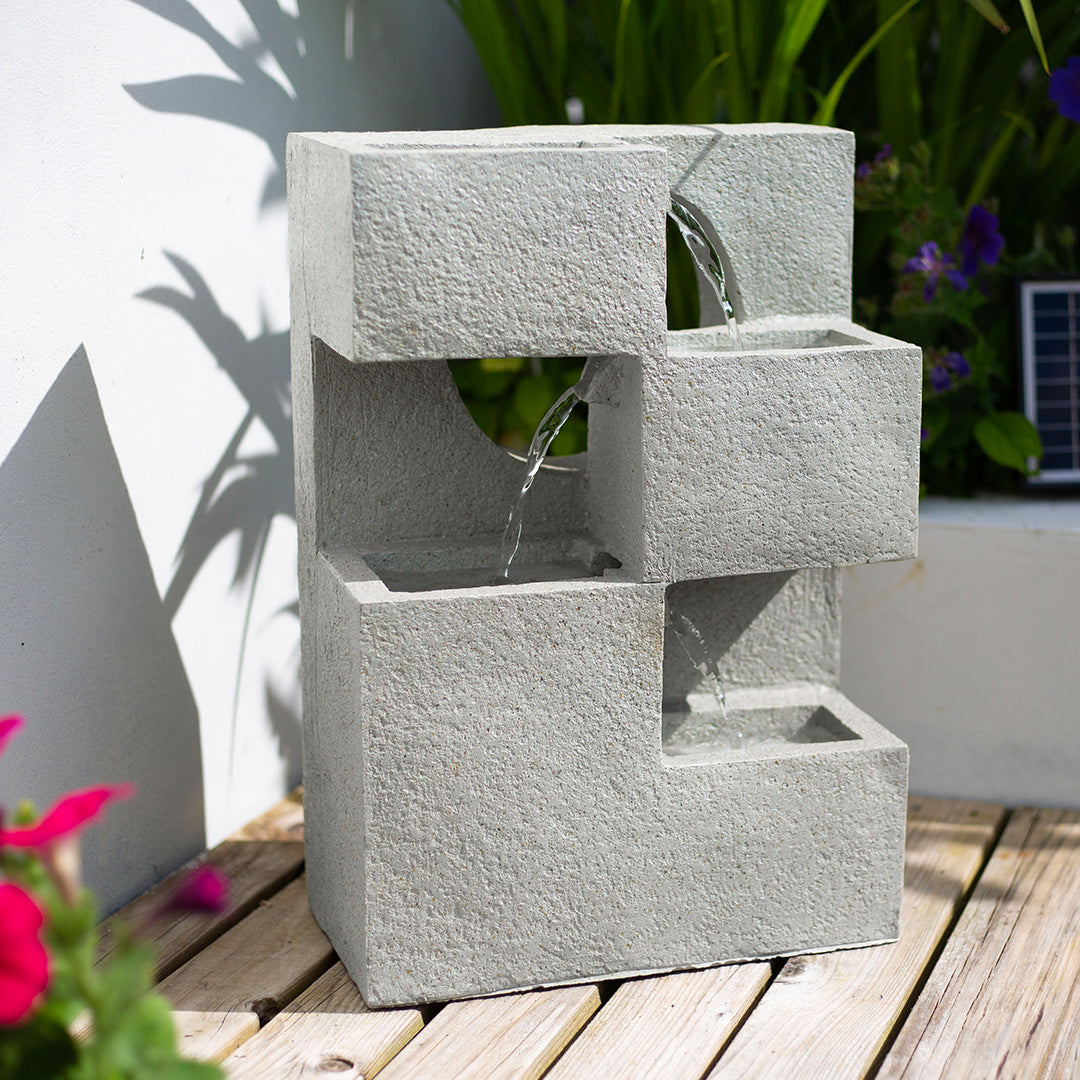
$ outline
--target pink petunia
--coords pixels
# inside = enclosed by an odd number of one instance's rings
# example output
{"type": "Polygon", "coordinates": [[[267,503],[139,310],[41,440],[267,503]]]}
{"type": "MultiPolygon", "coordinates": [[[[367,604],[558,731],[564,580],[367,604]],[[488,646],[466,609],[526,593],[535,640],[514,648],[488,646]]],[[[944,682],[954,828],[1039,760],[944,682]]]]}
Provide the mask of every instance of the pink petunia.
{"type": "Polygon", "coordinates": [[[2,754],[7,744],[14,735],[23,725],[24,721],[22,717],[18,715],[11,715],[6,717],[0,718],[0,754],[2,754]]]}
{"type": "Polygon", "coordinates": [[[164,907],[165,911],[220,913],[227,907],[229,886],[227,878],[219,869],[211,865],[205,864],[191,871],[180,882],[172,893],[164,907]]]}
{"type": "Polygon", "coordinates": [[[0,847],[38,848],[60,838],[70,835],[96,818],[107,803],[113,800],[131,797],[134,793],[134,787],[131,783],[112,786],[101,786],[70,793],[64,796],[35,824],[7,829],[0,828],[0,847]]]}
{"type": "Polygon", "coordinates": [[[45,917],[32,898],[19,885],[0,883],[0,1025],[10,1026],[23,1022],[35,1008],[49,981],[49,956],[39,936],[45,917]]]}

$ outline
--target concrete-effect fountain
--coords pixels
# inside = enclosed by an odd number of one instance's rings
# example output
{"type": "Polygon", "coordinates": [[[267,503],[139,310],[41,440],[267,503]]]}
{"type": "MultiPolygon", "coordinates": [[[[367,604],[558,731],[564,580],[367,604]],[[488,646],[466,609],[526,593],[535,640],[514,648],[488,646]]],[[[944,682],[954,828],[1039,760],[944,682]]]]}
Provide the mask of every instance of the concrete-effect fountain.
{"type": "Polygon", "coordinates": [[[577,127],[460,132],[291,135],[289,146],[293,382],[304,687],[307,866],[310,906],[370,1005],[417,1002],[886,941],[899,933],[908,749],[839,692],[839,567],[916,554],[920,350],[850,323],[853,139],[847,132],[785,124],[731,127],[577,127]],[[525,466],[474,426],[448,372],[451,357],[604,356],[591,378],[588,454],[542,467],[529,496],[528,520],[509,585],[492,583],[501,536],[525,466]],[[711,234],[740,324],[735,351],[711,290],[702,290],[703,329],[668,334],[665,319],[665,217],[673,193],[711,234]],[[727,720],[717,713],[702,670],[671,633],[673,620],[692,624],[727,690],[727,720]]]}

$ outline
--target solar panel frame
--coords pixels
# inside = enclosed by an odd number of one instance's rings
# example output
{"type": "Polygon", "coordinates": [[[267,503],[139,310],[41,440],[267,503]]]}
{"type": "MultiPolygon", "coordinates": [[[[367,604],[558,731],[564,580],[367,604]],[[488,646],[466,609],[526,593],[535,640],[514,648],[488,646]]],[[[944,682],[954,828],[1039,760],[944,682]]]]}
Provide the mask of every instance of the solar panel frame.
{"type": "MultiPolygon", "coordinates": [[[[1024,279],[1019,284],[1019,321],[1024,413],[1039,433],[1044,451],[1039,473],[1029,478],[1028,483],[1035,486],[1080,485],[1080,277],[1024,279]]],[[[1035,458],[1029,458],[1029,468],[1035,468],[1035,458]]]]}

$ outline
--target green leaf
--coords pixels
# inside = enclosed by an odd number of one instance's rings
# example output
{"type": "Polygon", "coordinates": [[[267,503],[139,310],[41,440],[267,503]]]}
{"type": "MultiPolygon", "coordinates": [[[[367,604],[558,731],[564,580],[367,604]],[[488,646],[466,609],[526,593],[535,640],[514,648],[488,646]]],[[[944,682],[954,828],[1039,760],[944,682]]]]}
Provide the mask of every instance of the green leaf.
{"type": "Polygon", "coordinates": [[[981,449],[996,463],[1015,469],[1027,475],[1033,475],[1034,470],[1029,469],[1028,458],[1040,459],[1042,452],[1042,445],[1038,433],[1026,417],[1017,412],[995,412],[977,421],[972,432],[981,449]]]}
{"type": "Polygon", "coordinates": [[[1009,32],[1010,28],[992,0],[967,0],[970,6],[980,15],[1003,34],[1009,32]]]}
{"type": "Polygon", "coordinates": [[[1038,22],[1034,12],[1031,0],[1019,0],[1028,29],[1034,43],[1044,70],[1048,75],[1050,71],[1044,47],[1038,22]]]}
{"type": "Polygon", "coordinates": [[[857,69],[888,33],[920,0],[907,0],[907,2],[882,23],[855,54],[831,86],[820,106],[814,116],[812,122],[818,124],[827,125],[831,123],[838,103],[848,81],[857,69]]]}
{"type": "Polygon", "coordinates": [[[63,1077],[77,1061],[76,1046],[66,1029],[53,1019],[38,1013],[19,1026],[0,1028],[0,1075],[6,1080],[40,1080],[63,1077]]]}
{"type": "Polygon", "coordinates": [[[526,426],[533,431],[556,399],[558,393],[551,379],[545,376],[530,376],[520,379],[514,390],[513,403],[526,426]]]}

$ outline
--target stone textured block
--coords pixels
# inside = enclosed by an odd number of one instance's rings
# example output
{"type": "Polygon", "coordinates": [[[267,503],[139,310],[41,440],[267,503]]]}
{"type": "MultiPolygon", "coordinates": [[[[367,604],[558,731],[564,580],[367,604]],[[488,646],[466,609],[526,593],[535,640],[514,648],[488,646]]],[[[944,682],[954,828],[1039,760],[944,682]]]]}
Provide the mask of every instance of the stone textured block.
{"type": "Polygon", "coordinates": [[[627,361],[617,409],[594,407],[590,415],[589,527],[593,534],[643,580],[676,581],[820,566],[838,566],[914,557],[917,542],[918,466],[921,401],[921,350],[840,320],[780,319],[744,324],[742,351],[716,348],[725,331],[692,331],[671,334],[665,360],[627,361]]]}
{"type": "MultiPolygon", "coordinates": [[[[898,934],[908,751],[839,693],[839,564],[913,555],[916,522],[920,373],[919,351],[849,323],[852,138],[843,132],[783,124],[736,127],[598,127],[289,137],[293,392],[303,665],[308,878],[312,909],[371,1005],[424,1001],[890,940],[898,934]],[[478,432],[456,391],[446,361],[456,357],[590,355],[606,358],[590,393],[589,454],[546,464],[530,493],[514,584],[493,586],[498,536],[523,478],[523,463],[478,432]],[[731,352],[718,329],[664,332],[664,215],[671,189],[696,212],[719,250],[743,327],[743,349],[731,352]],[[707,675],[672,635],[672,617],[690,618],[729,693],[723,718],[707,675]]],[[[717,322],[716,302],[704,296],[703,320],[717,322]]]]}
{"type": "Polygon", "coordinates": [[[323,164],[313,177],[306,173],[291,195],[295,227],[311,231],[299,267],[315,334],[341,355],[356,362],[458,357],[572,355],[605,353],[662,354],[666,321],[664,217],[668,199],[666,156],[658,147],[624,145],[609,138],[502,129],[448,142],[416,133],[405,139],[391,135],[291,135],[293,153],[314,153],[323,164]]]}
{"type": "MultiPolygon", "coordinates": [[[[897,936],[906,795],[907,750],[828,685],[733,691],[729,703],[742,737],[700,713],[661,717],[664,589],[609,570],[602,578],[408,593],[390,591],[357,549],[332,549],[319,558],[320,714],[308,727],[305,802],[310,808],[308,859],[311,906],[370,1005],[388,1005],[887,940],[897,936]],[[665,727],[677,728],[668,746],[662,740],[665,727]]],[[[392,552],[379,555],[386,574],[396,561],[392,552]]]]}
{"type": "MultiPolygon", "coordinates": [[[[634,125],[586,126],[580,129],[585,137],[610,136],[628,144],[661,147],[667,152],[669,186],[705,226],[724,261],[730,297],[740,320],[782,315],[823,315],[850,318],[853,203],[854,136],[850,131],[801,125],[770,123],[733,125],[634,125]]],[[[711,288],[702,287],[702,325],[717,325],[723,321],[711,288]]]]}

